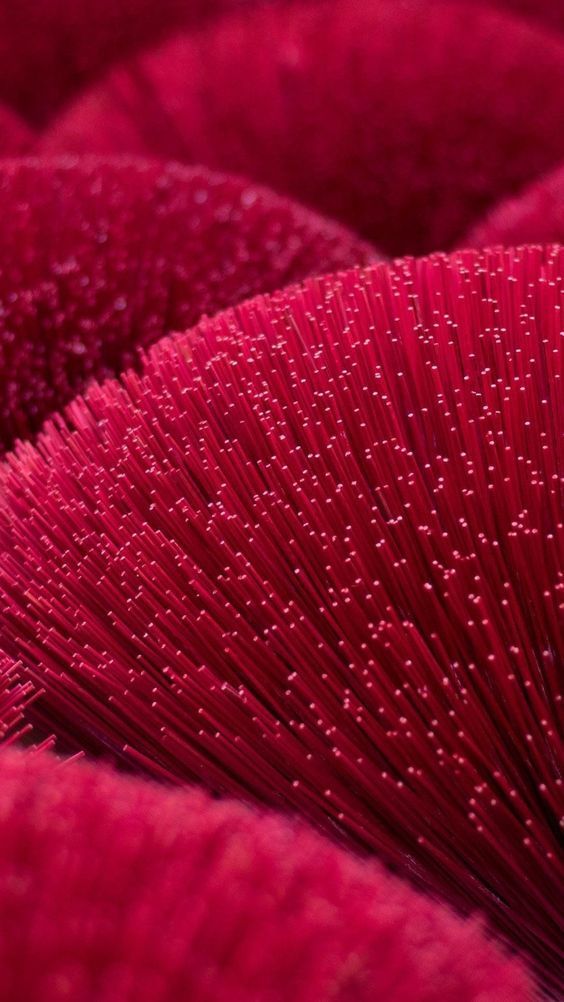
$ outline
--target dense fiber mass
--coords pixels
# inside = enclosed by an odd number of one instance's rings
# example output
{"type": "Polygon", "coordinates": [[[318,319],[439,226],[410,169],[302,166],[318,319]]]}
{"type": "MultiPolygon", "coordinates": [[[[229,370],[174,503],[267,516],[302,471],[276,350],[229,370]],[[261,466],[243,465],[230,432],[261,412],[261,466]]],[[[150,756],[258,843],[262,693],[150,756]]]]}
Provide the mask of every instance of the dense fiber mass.
{"type": "Polygon", "coordinates": [[[45,122],[63,102],[71,97],[96,74],[115,61],[169,33],[175,26],[195,24],[206,20],[224,9],[245,7],[255,0],[0,0],[0,98],[17,108],[22,115],[39,125],[45,122]]]}
{"type": "MultiPolygon", "coordinates": [[[[46,124],[59,108],[111,64],[167,36],[181,27],[192,29],[228,11],[238,10],[247,11],[263,3],[283,4],[285,0],[97,0],[93,3],[62,0],[0,0],[0,98],[38,126],[46,124]]],[[[494,0],[491,6],[530,18],[558,30],[564,29],[564,7],[559,0],[494,0]]],[[[489,6],[486,0],[482,0],[483,7],[489,6]]]]}
{"type": "MultiPolygon", "coordinates": [[[[46,124],[59,108],[108,66],[183,27],[192,29],[230,10],[245,10],[260,5],[261,0],[77,0],[0,0],[0,98],[38,126],[46,124]]],[[[564,6],[557,0],[494,0],[492,6],[520,14],[561,31],[564,27],[564,6]]],[[[278,0],[262,0],[272,4],[278,0]]]]}
{"type": "Polygon", "coordinates": [[[563,1002],[564,800],[564,392],[564,0],[0,0],[0,1001],[20,1002],[541,1002],[563,1002]],[[383,256],[483,246],[382,264],[383,256]]]}
{"type": "Polygon", "coordinates": [[[91,377],[102,378],[134,363],[138,351],[170,331],[187,328],[202,316],[262,291],[269,291],[313,274],[370,260],[371,249],[343,229],[253,184],[197,168],[190,169],[139,162],[69,161],[8,162],[0,165],[0,447],[9,447],[15,438],[35,432],[46,417],[84,387],[91,377]]]}
{"type": "Polygon", "coordinates": [[[500,203],[487,216],[471,229],[468,235],[462,240],[463,245],[476,247],[500,244],[508,246],[529,243],[564,243],[564,166],[560,165],[556,170],[536,181],[519,194],[500,203]]]}
{"type": "Polygon", "coordinates": [[[562,587],[562,514],[558,490],[562,463],[561,320],[564,250],[530,248],[518,252],[466,253],[398,263],[316,281],[229,312],[154,348],[142,371],[93,389],[40,437],[38,447],[23,446],[5,462],[0,481],[0,645],[44,691],[27,714],[41,736],[54,731],[65,747],[106,755],[177,782],[195,779],[219,790],[298,810],[334,835],[381,857],[462,909],[483,908],[501,933],[531,956],[547,986],[563,987],[557,888],[563,886],[558,827],[562,814],[561,639],[557,596],[562,587]]]}
{"type": "Polygon", "coordinates": [[[374,866],[363,864],[306,830],[274,816],[262,816],[234,803],[214,801],[199,791],[175,793],[81,764],[59,765],[45,754],[28,757],[4,751],[0,757],[0,997],[28,1002],[241,1002],[474,1002],[532,1002],[533,990],[522,968],[486,940],[479,923],[460,920],[374,866]]]}
{"type": "Polygon", "coordinates": [[[379,0],[338,0],[331,4],[302,5],[289,12],[276,6],[222,19],[204,31],[184,35],[116,69],[55,123],[40,143],[43,151],[133,152],[199,162],[243,172],[295,196],[350,224],[390,253],[414,253],[451,246],[492,202],[545,171],[564,157],[564,40],[520,19],[471,5],[379,0]]]}

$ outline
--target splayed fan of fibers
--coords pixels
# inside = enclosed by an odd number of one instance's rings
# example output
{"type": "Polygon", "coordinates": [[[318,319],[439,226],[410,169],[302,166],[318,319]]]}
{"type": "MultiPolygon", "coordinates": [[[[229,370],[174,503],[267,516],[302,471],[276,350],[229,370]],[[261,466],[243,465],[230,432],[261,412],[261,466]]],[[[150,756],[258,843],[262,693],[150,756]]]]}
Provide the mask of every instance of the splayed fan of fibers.
{"type": "Polygon", "coordinates": [[[557,838],[562,805],[561,752],[558,725],[562,656],[556,592],[562,588],[559,430],[562,426],[561,313],[564,296],[564,250],[524,250],[442,255],[328,277],[235,309],[154,347],[142,371],[93,388],[43,433],[37,447],[23,446],[5,462],[1,476],[0,540],[1,646],[44,691],[26,715],[44,735],[53,730],[65,748],[112,755],[125,764],[174,781],[198,780],[217,790],[295,809],[334,836],[378,856],[462,910],[481,908],[499,932],[529,955],[546,986],[557,991],[563,979],[556,887],[563,885],[557,838]]]}

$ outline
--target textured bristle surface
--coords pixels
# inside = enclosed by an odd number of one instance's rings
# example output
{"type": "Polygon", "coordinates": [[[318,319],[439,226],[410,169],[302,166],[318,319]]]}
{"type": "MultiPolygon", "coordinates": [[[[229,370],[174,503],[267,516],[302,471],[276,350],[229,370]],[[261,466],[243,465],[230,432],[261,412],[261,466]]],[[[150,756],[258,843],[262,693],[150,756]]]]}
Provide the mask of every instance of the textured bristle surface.
{"type": "Polygon", "coordinates": [[[16,438],[35,432],[50,413],[64,405],[93,377],[104,378],[134,363],[138,349],[175,330],[182,330],[209,314],[259,292],[272,290],[321,272],[344,268],[370,259],[370,250],[360,239],[304,209],[253,184],[196,168],[70,159],[66,161],[28,161],[0,164],[0,302],[0,448],[8,448],[16,438]]]}
{"type": "Polygon", "coordinates": [[[538,180],[514,197],[503,201],[483,220],[476,225],[462,241],[463,246],[480,247],[498,245],[513,246],[526,243],[564,243],[564,165],[560,165],[556,170],[538,180]]]}
{"type": "Polygon", "coordinates": [[[60,764],[44,753],[29,758],[10,752],[0,754],[0,922],[0,990],[2,998],[41,1002],[94,999],[98,1002],[134,999],[138,1002],[267,1002],[374,1002],[533,1002],[535,994],[523,968],[487,940],[479,923],[461,920],[375,867],[361,863],[307,830],[277,817],[257,814],[235,803],[214,801],[198,791],[173,792],[77,763],[60,764]]]}
{"type": "Polygon", "coordinates": [[[275,6],[226,19],[201,32],[181,37],[117,69],[58,120],[41,140],[43,151],[135,152],[209,164],[243,172],[288,192],[353,226],[389,253],[413,253],[450,247],[491,204],[564,158],[564,40],[521,19],[483,9],[477,4],[339,0],[331,4],[306,4],[289,12],[275,6]]]}
{"type": "Polygon", "coordinates": [[[66,747],[104,754],[172,781],[199,780],[218,790],[297,810],[334,835],[379,856],[462,909],[482,908],[509,941],[530,953],[547,985],[562,985],[557,888],[563,877],[558,835],[562,806],[561,704],[562,646],[556,591],[562,588],[560,475],[562,471],[561,320],[564,250],[526,249],[438,256],[324,278],[239,308],[154,348],[142,372],[94,388],[41,436],[37,449],[27,445],[6,460],[1,477],[0,540],[1,645],[46,691],[30,709],[30,719],[46,734],[54,731],[66,747]]]}

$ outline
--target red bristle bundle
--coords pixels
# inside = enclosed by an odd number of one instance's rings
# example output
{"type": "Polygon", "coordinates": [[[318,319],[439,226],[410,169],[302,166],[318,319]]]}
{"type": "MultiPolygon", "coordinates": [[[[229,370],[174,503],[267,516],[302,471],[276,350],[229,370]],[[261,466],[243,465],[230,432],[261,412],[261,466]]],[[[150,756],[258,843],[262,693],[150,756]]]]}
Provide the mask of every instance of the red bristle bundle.
{"type": "MultiPolygon", "coordinates": [[[[238,10],[246,12],[259,5],[260,0],[79,0],[3,0],[0,4],[0,99],[17,109],[25,118],[38,125],[44,124],[90,80],[101,74],[106,67],[183,28],[192,29],[217,17],[223,12],[238,10]]],[[[481,5],[524,16],[557,30],[564,30],[564,6],[557,0],[489,0],[482,0],[481,5]]],[[[275,4],[276,0],[261,0],[265,3],[275,4]]],[[[292,7],[288,10],[287,17],[293,16],[292,7]]]]}
{"type": "Polygon", "coordinates": [[[168,34],[179,25],[194,25],[208,20],[224,9],[243,8],[256,0],[3,0],[0,4],[0,98],[17,108],[21,114],[36,124],[42,124],[67,100],[80,90],[90,79],[116,60],[168,34]]]}
{"type": "Polygon", "coordinates": [[[134,363],[137,352],[165,334],[191,326],[203,316],[264,291],[270,291],[314,274],[368,262],[374,255],[361,239],[291,202],[253,184],[205,170],[133,161],[63,160],[0,163],[0,435],[0,448],[11,447],[16,437],[32,435],[52,412],[62,407],[93,378],[104,378],[134,363]]]}
{"type": "Polygon", "coordinates": [[[464,922],[374,866],[361,863],[309,831],[278,817],[260,815],[232,802],[218,802],[197,791],[173,792],[74,762],[59,766],[49,755],[21,756],[12,752],[0,754],[0,998],[30,1002],[118,1002],[320,1002],[375,1002],[532,1002],[536,996],[523,967],[486,939],[478,921],[464,922]]]}
{"type": "Polygon", "coordinates": [[[564,304],[564,250],[554,248],[437,256],[325,278],[224,314],[186,335],[163,341],[147,360],[143,372],[94,388],[43,434],[37,448],[23,446],[3,466],[0,519],[1,646],[46,690],[30,709],[30,720],[68,743],[175,781],[199,779],[215,789],[294,809],[335,835],[379,856],[463,910],[482,908],[505,937],[529,954],[548,988],[563,987],[557,888],[563,886],[558,834],[562,810],[562,625],[556,593],[562,590],[562,308],[564,304]]]}
{"type": "Polygon", "coordinates": [[[563,160],[564,39],[507,14],[492,12],[475,3],[453,4],[390,0],[337,0],[331,3],[300,4],[289,14],[283,5],[270,5],[219,20],[200,32],[187,33],[116,68],[55,121],[38,144],[43,152],[133,153],[207,164],[242,172],[289,193],[352,226],[390,254],[423,252],[451,247],[488,206],[563,160]]]}

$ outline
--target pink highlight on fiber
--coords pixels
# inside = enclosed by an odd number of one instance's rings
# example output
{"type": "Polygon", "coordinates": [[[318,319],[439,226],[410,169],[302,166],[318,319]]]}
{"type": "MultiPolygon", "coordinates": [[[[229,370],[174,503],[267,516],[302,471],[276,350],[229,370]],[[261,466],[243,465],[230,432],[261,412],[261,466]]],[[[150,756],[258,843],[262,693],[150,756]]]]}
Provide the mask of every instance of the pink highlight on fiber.
{"type": "Polygon", "coordinates": [[[562,465],[561,315],[564,304],[564,250],[531,248],[407,260],[316,280],[206,320],[195,331],[160,342],[141,371],[93,388],[47,428],[36,447],[22,446],[6,460],[0,478],[0,645],[44,691],[27,714],[41,735],[54,732],[65,748],[99,754],[176,783],[194,779],[218,791],[297,811],[337,839],[374,854],[464,912],[482,909],[498,932],[532,959],[543,983],[558,993],[563,977],[558,889],[564,887],[558,828],[562,817],[562,509],[560,496],[562,465]]]}

